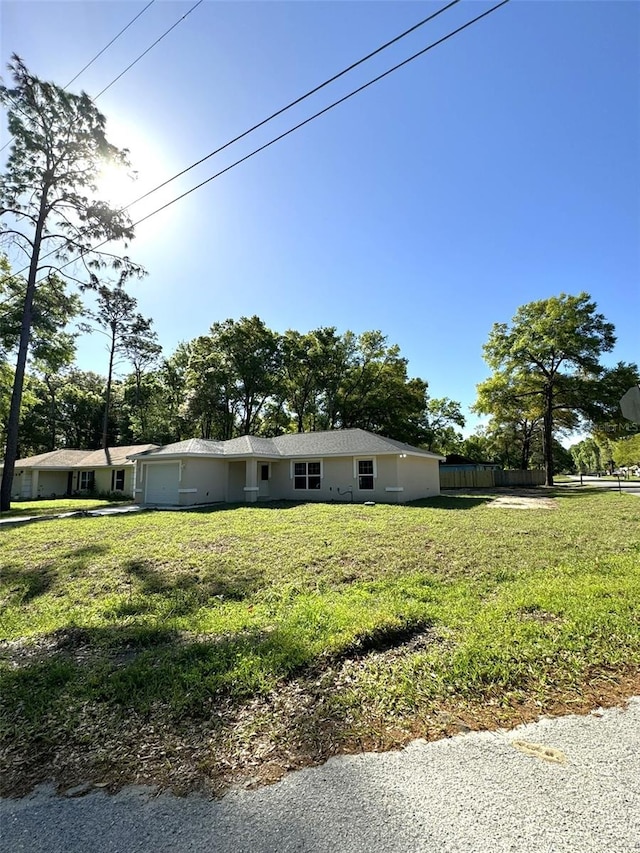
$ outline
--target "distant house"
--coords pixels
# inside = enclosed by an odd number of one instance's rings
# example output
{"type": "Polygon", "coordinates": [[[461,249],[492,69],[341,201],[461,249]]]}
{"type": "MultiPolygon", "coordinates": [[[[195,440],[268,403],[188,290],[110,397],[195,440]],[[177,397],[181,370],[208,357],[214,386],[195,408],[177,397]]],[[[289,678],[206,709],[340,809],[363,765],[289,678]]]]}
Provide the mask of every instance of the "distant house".
{"type": "Polygon", "coordinates": [[[438,465],[443,456],[359,429],[350,429],[285,435],[272,438],[245,436],[225,441],[193,439],[133,454],[129,457],[135,462],[135,501],[151,505],[191,505],[216,502],[232,503],[277,500],[384,502],[398,503],[439,495],[440,489],[438,465]]]}
{"type": "Polygon", "coordinates": [[[442,469],[448,471],[460,471],[499,470],[503,467],[497,463],[480,461],[474,460],[459,454],[449,454],[440,464],[442,469]]]}
{"type": "Polygon", "coordinates": [[[119,492],[133,497],[135,464],[128,458],[131,454],[149,450],[157,445],[146,444],[109,448],[95,451],[68,449],[57,450],[22,459],[16,461],[11,494],[13,499],[27,499],[39,497],[53,497],[85,493],[91,491],[104,492],[119,492]]]}

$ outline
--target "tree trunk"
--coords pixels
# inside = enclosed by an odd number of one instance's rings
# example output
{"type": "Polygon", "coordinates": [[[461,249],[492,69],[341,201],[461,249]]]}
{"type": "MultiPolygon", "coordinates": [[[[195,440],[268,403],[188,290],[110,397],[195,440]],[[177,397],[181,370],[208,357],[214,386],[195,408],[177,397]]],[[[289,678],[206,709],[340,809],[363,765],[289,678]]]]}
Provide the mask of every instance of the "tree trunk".
{"type": "Polygon", "coordinates": [[[543,453],[545,472],[545,486],[554,486],[553,475],[553,448],[552,444],[553,434],[553,389],[549,387],[545,389],[544,402],[543,429],[543,453]]]}
{"type": "Polygon", "coordinates": [[[12,484],[17,456],[19,424],[27,357],[31,333],[33,302],[36,290],[36,282],[43,231],[47,215],[47,199],[49,187],[46,183],[43,188],[35,231],[24,305],[19,346],[14,378],[8,423],[3,475],[0,490],[0,511],[4,512],[10,510],[12,484]]]}
{"type": "Polygon", "coordinates": [[[111,390],[113,363],[116,341],[117,329],[112,325],[112,337],[111,341],[109,362],[105,406],[105,412],[103,424],[102,443],[102,449],[106,450],[108,446],[108,428],[111,390]]]}
{"type": "Polygon", "coordinates": [[[45,375],[45,383],[49,391],[51,399],[50,414],[50,422],[49,426],[50,432],[50,445],[49,449],[53,452],[56,448],[56,399],[54,386],[49,375],[45,375]]]}

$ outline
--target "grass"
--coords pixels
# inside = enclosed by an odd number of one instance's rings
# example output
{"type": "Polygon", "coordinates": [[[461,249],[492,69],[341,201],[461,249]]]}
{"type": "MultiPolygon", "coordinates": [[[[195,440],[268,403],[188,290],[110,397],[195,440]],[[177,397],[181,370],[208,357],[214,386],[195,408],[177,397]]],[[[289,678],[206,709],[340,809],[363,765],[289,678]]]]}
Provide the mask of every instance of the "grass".
{"type": "Polygon", "coordinates": [[[50,516],[74,511],[91,510],[109,506],[117,506],[131,502],[131,498],[125,498],[118,500],[95,498],[57,498],[36,500],[12,501],[10,510],[0,513],[0,519],[30,516],[50,516]]]}
{"type": "Polygon", "coordinates": [[[287,504],[61,520],[3,531],[0,633],[3,638],[0,737],[10,771],[3,777],[5,792],[16,792],[53,775],[70,783],[87,778],[117,785],[132,781],[158,781],[182,791],[195,787],[218,791],[239,778],[275,779],[285,771],[348,749],[392,747],[415,735],[438,737],[461,726],[480,727],[510,722],[570,703],[595,701],[634,681],[640,662],[640,500],[632,495],[563,488],[553,509],[524,511],[490,508],[486,496],[455,495],[408,506],[287,504]]]}

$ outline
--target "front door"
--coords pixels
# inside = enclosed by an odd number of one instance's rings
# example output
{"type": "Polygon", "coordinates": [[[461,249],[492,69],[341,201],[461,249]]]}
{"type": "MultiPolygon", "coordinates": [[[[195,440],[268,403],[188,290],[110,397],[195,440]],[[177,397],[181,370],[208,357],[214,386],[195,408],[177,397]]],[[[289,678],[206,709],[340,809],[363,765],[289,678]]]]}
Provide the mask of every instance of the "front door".
{"type": "Polygon", "coordinates": [[[258,463],[258,484],[259,488],[258,493],[258,498],[269,498],[270,465],[267,463],[258,463]]]}

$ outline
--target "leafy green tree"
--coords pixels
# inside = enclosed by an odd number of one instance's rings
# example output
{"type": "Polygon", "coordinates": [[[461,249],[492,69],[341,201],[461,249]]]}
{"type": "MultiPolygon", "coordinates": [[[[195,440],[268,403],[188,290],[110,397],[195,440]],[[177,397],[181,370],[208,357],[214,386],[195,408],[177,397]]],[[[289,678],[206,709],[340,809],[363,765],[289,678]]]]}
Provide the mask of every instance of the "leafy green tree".
{"type": "Polygon", "coordinates": [[[71,369],[66,376],[66,380],[57,393],[58,417],[58,426],[61,445],[79,449],[94,449],[100,441],[103,422],[105,399],[104,400],[105,378],[93,372],[71,369]]]}
{"type": "Polygon", "coordinates": [[[613,444],[613,457],[617,466],[627,467],[640,466],[640,433],[617,440],[613,444]]]}
{"type": "Polygon", "coordinates": [[[9,132],[13,140],[4,174],[0,180],[0,211],[4,219],[2,230],[5,240],[10,240],[15,251],[22,253],[28,269],[7,430],[5,460],[0,497],[0,511],[8,510],[17,449],[20,413],[28,353],[38,292],[53,272],[65,279],[77,279],[65,264],[79,255],[86,270],[110,266],[140,273],[140,269],[127,258],[92,249],[92,245],[106,241],[127,241],[134,236],[129,216],[97,199],[97,180],[101,164],[108,160],[126,165],[127,155],[108,142],[105,133],[105,119],[85,92],[75,96],[52,83],[43,81],[31,74],[21,59],[14,55],[9,66],[14,86],[0,85],[0,102],[7,110],[9,132]]]}
{"type": "Polygon", "coordinates": [[[201,437],[230,438],[234,435],[249,434],[257,430],[262,410],[280,386],[282,358],[279,336],[268,328],[257,316],[236,321],[230,319],[212,325],[209,335],[197,339],[191,343],[187,380],[189,412],[199,422],[201,437]]]}
{"type": "Polygon", "coordinates": [[[592,437],[588,437],[570,447],[570,452],[576,468],[581,473],[598,473],[602,471],[604,467],[602,459],[601,449],[597,442],[592,437]]]}
{"type": "Polygon", "coordinates": [[[582,414],[589,409],[605,370],[599,360],[602,354],[611,350],[615,342],[614,327],[596,309],[596,305],[585,292],[577,296],[563,295],[526,304],[518,309],[510,325],[503,323],[495,324],[484,347],[484,358],[495,373],[501,373],[507,383],[517,388],[526,388],[529,396],[541,413],[543,428],[543,454],[546,485],[553,485],[553,439],[560,411],[568,418],[582,414]]]}
{"type": "MultiPolygon", "coordinates": [[[[282,376],[280,404],[276,404],[276,411],[284,404],[295,419],[297,433],[315,429],[319,412],[321,398],[327,386],[333,384],[337,392],[338,382],[331,383],[332,369],[336,378],[339,372],[335,370],[335,356],[341,345],[334,326],[314,330],[303,334],[294,330],[288,330],[284,335],[281,342],[283,375],[282,376]]],[[[282,422],[283,418],[279,416],[278,420],[282,422]]]]}
{"type": "Polygon", "coordinates": [[[445,453],[452,452],[462,439],[462,434],[456,431],[456,426],[459,430],[465,426],[465,419],[459,402],[445,398],[428,398],[426,404],[426,426],[427,434],[426,441],[423,442],[429,450],[437,449],[445,453]]]}

